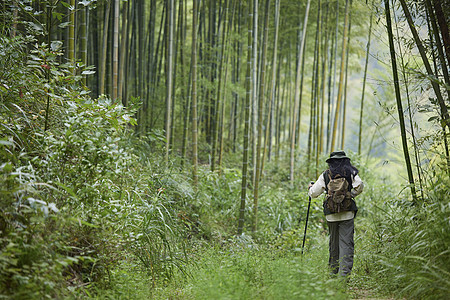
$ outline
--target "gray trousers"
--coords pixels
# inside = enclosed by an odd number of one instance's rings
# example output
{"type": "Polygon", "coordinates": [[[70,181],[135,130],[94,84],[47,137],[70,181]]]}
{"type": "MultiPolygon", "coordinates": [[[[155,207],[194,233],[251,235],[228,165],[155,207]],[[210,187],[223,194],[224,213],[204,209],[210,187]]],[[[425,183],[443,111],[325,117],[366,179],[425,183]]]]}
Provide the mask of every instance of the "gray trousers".
{"type": "Polygon", "coordinates": [[[328,222],[329,234],[329,264],[332,273],[336,274],[338,273],[342,276],[350,275],[353,266],[354,246],[354,219],[349,220],[334,222],[328,222]]]}

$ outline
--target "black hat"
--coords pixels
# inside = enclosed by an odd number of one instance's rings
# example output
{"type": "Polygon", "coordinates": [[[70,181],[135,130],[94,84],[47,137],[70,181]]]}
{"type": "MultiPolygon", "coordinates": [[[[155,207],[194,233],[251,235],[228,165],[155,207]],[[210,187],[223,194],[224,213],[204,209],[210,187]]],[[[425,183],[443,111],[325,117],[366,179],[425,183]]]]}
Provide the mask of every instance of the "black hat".
{"type": "Polygon", "coordinates": [[[344,158],[351,159],[347,157],[345,152],[343,151],[335,151],[330,154],[330,159],[329,157],[326,161],[327,163],[334,159],[346,159],[344,158]]]}

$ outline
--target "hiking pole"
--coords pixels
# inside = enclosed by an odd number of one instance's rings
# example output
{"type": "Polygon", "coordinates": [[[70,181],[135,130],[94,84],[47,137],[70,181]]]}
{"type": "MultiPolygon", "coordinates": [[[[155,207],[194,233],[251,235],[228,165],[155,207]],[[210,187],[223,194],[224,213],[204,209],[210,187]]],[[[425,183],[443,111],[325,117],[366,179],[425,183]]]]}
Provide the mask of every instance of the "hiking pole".
{"type": "Polygon", "coordinates": [[[302,246],[302,256],[303,254],[304,248],[306,237],[307,228],[309,213],[311,201],[311,197],[309,197],[309,201],[308,206],[306,219],[304,233],[303,241],[302,246]]]}
{"type": "MultiPolygon", "coordinates": [[[[307,227],[309,215],[311,201],[311,197],[309,195],[309,200],[308,204],[306,220],[305,225],[303,241],[302,246],[302,254],[303,256],[305,242],[306,238],[307,227]]],[[[315,182],[311,182],[312,184],[315,182]]]]}

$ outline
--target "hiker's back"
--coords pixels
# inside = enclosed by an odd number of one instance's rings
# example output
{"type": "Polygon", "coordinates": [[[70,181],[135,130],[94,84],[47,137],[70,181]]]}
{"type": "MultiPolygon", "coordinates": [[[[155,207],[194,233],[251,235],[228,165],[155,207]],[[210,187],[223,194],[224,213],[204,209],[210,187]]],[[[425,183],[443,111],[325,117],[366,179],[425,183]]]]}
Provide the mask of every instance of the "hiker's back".
{"type": "Polygon", "coordinates": [[[337,213],[350,210],[352,197],[351,195],[352,183],[351,176],[345,176],[348,174],[332,174],[330,170],[326,170],[323,175],[325,180],[326,189],[326,197],[325,204],[329,210],[330,213],[337,213]]]}

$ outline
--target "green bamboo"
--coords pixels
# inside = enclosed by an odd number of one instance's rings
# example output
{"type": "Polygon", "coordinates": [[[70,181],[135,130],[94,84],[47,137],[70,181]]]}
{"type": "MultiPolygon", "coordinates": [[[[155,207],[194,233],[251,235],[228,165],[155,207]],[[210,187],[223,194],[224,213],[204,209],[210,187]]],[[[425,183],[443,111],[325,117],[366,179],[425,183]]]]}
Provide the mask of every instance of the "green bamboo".
{"type": "Polygon", "coordinates": [[[192,79],[191,95],[192,107],[192,146],[193,182],[195,187],[199,186],[198,185],[198,133],[197,124],[198,120],[197,115],[197,0],[193,0],[193,8],[192,31],[192,51],[191,55],[192,73],[191,77],[192,79]]]}
{"type": "Polygon", "coordinates": [[[168,162],[170,149],[171,131],[172,114],[171,112],[172,108],[173,76],[173,50],[174,44],[173,40],[174,8],[174,0],[168,0],[167,16],[168,42],[166,68],[166,121],[165,125],[166,135],[166,140],[165,157],[166,163],[168,162]]]}
{"type": "Polygon", "coordinates": [[[247,41],[247,61],[246,78],[245,85],[246,89],[245,106],[244,129],[243,154],[242,159],[242,169],[241,192],[240,205],[238,223],[237,235],[242,235],[245,219],[246,198],[248,175],[248,163],[249,141],[250,119],[251,88],[252,52],[253,38],[252,25],[252,21],[255,22],[255,20],[252,9],[252,1],[249,1],[249,11],[247,41]]]}
{"type": "Polygon", "coordinates": [[[337,124],[338,126],[339,115],[341,104],[342,98],[345,69],[347,43],[348,41],[347,37],[348,33],[349,13],[349,0],[346,0],[345,12],[343,40],[342,45],[341,62],[339,78],[338,94],[337,96],[334,121],[333,126],[332,136],[330,148],[331,151],[334,151],[336,142],[337,124]]]}
{"type": "MultiPolygon", "coordinates": [[[[86,66],[87,64],[87,21],[86,14],[87,16],[88,7],[83,6],[80,10],[80,19],[81,17],[80,25],[80,59],[82,64],[86,66]]],[[[83,75],[82,80],[83,85],[86,85],[86,75],[83,75]]]]}
{"type": "Polygon", "coordinates": [[[430,65],[425,49],[421,40],[419,36],[411,15],[407,6],[405,0],[400,0],[401,5],[409,26],[411,32],[422,59],[427,72],[430,78],[430,82],[432,86],[438,101],[440,108],[441,117],[444,121],[444,125],[450,128],[449,115],[447,107],[441,93],[439,85],[434,79],[435,77],[430,65]]]}
{"type": "Polygon", "coordinates": [[[99,93],[100,95],[105,94],[105,84],[106,70],[107,52],[107,48],[108,42],[107,44],[108,37],[109,25],[110,5],[110,1],[107,1],[105,11],[105,19],[103,28],[102,47],[100,66],[99,93]]]}
{"type": "Polygon", "coordinates": [[[126,57],[126,53],[128,52],[126,47],[128,39],[128,13],[131,0],[129,0],[123,4],[122,19],[122,25],[120,49],[119,67],[118,76],[118,90],[117,94],[118,98],[122,100],[123,105],[127,106],[127,100],[125,95],[124,97],[124,87],[125,81],[124,79],[125,75],[126,57]]]}
{"type": "Polygon", "coordinates": [[[387,28],[389,40],[389,44],[391,59],[394,83],[395,92],[397,104],[397,108],[401,133],[403,152],[405,160],[411,192],[414,202],[417,202],[414,181],[409,154],[406,133],[402,102],[397,69],[397,65],[395,49],[394,45],[392,29],[390,11],[389,4],[389,0],[384,0],[385,5],[385,9],[387,28]]]}
{"type": "Polygon", "coordinates": [[[68,33],[69,34],[68,39],[68,59],[70,63],[74,63],[75,57],[75,20],[76,4],[75,0],[70,0],[70,5],[68,9],[69,16],[69,20],[68,33]]]}
{"type": "Polygon", "coordinates": [[[278,38],[280,10],[280,0],[276,0],[275,7],[275,22],[274,26],[275,28],[273,49],[272,68],[270,94],[269,104],[267,117],[266,124],[266,133],[264,141],[262,164],[261,170],[263,170],[265,161],[266,152],[269,152],[268,156],[268,160],[270,160],[270,150],[272,147],[272,132],[274,116],[275,96],[276,96],[277,70],[278,42],[278,38]]]}
{"type": "Polygon", "coordinates": [[[369,57],[369,53],[371,41],[371,37],[373,21],[374,0],[372,0],[370,8],[371,8],[370,18],[369,21],[369,25],[368,40],[366,46],[366,50],[365,63],[363,79],[362,93],[360,111],[359,123],[358,144],[358,154],[361,155],[362,141],[362,124],[364,109],[365,88],[366,86],[367,73],[369,57]]]}
{"type": "Polygon", "coordinates": [[[113,39],[113,65],[112,72],[113,70],[112,91],[113,89],[112,95],[112,99],[116,100],[118,97],[118,75],[119,53],[119,18],[120,0],[114,0],[114,22],[113,26],[114,30],[113,39]]]}
{"type": "MultiPolygon", "coordinates": [[[[291,136],[290,153],[290,180],[292,184],[294,180],[295,145],[297,128],[296,129],[297,121],[297,112],[300,108],[300,79],[302,78],[301,73],[302,66],[301,65],[302,60],[305,46],[307,25],[308,19],[311,0],[308,0],[305,11],[305,15],[304,17],[302,35],[299,50],[299,54],[297,60],[297,73],[295,86],[294,107],[292,111],[293,115],[290,132],[291,136]]],[[[300,133],[300,127],[299,130],[300,133]]]]}
{"type": "Polygon", "coordinates": [[[257,146],[257,150],[256,163],[254,192],[253,207],[253,213],[252,232],[256,232],[257,228],[257,223],[258,219],[257,216],[258,210],[259,190],[259,186],[262,169],[261,168],[262,163],[261,160],[262,143],[263,129],[263,108],[265,93],[265,78],[266,62],[268,31],[270,0],[266,0],[265,10],[264,27],[263,46],[261,56],[261,71],[259,87],[258,108],[258,125],[257,146]]]}
{"type": "MultiPolygon", "coordinates": [[[[346,121],[347,115],[346,116],[347,108],[347,98],[348,84],[347,86],[348,80],[348,68],[349,52],[349,48],[348,46],[346,50],[345,75],[344,96],[344,100],[342,108],[342,123],[341,138],[340,149],[344,149],[345,145],[346,121]]],[[[352,0],[350,0],[349,19],[348,32],[348,36],[347,45],[350,45],[351,33],[351,24],[352,18],[351,20],[352,14],[351,15],[352,7],[352,0]]]]}

